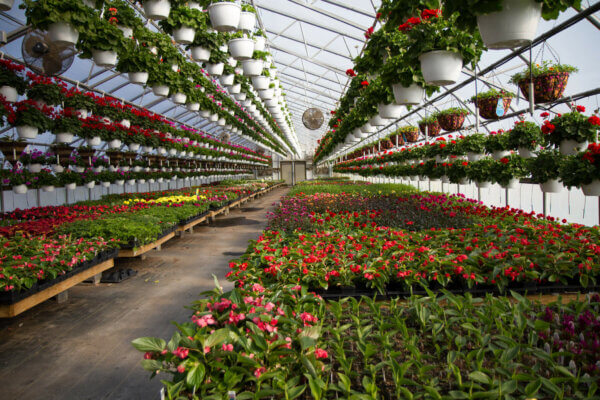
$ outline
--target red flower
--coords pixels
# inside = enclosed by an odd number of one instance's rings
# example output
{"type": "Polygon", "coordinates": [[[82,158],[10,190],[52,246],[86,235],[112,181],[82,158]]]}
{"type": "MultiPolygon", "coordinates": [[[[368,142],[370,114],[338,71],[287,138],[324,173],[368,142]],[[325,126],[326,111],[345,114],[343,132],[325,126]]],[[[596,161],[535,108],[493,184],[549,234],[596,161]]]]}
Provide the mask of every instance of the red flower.
{"type": "Polygon", "coordinates": [[[350,77],[355,77],[356,75],[355,71],[353,69],[349,69],[346,71],[346,75],[350,77]]]}
{"type": "Polygon", "coordinates": [[[332,114],[330,115],[334,115],[337,113],[335,112],[337,111],[333,110],[329,112],[332,114]]]}
{"type": "Polygon", "coordinates": [[[585,112],[585,107],[580,105],[578,105],[577,107],[576,105],[576,110],[581,113],[581,112],[585,112]]]}
{"type": "Polygon", "coordinates": [[[548,112],[544,112],[540,114],[540,117],[545,118],[547,118],[550,114],[548,112]]]}
{"type": "Polygon", "coordinates": [[[598,126],[600,126],[600,119],[597,115],[593,115],[588,118],[588,122],[593,125],[598,126]]]}
{"type": "Polygon", "coordinates": [[[504,164],[508,164],[509,163],[509,159],[506,157],[504,157],[499,161],[504,164]]]}
{"type": "Polygon", "coordinates": [[[366,81],[362,81],[361,83],[362,87],[365,87],[369,85],[369,82],[365,80],[366,81]]]}
{"type": "Polygon", "coordinates": [[[421,18],[424,20],[426,20],[432,17],[436,17],[436,18],[441,16],[441,9],[430,9],[428,10],[423,10],[421,14],[421,18]]]}
{"type": "Polygon", "coordinates": [[[552,124],[547,120],[546,120],[542,126],[541,129],[544,134],[549,134],[553,132],[555,128],[556,127],[552,124]]]}
{"type": "Polygon", "coordinates": [[[371,27],[366,30],[364,35],[366,39],[369,39],[374,32],[374,27],[371,27]]]}
{"type": "Polygon", "coordinates": [[[325,350],[318,348],[315,351],[315,355],[317,359],[326,358],[328,357],[328,353],[325,350]]]}

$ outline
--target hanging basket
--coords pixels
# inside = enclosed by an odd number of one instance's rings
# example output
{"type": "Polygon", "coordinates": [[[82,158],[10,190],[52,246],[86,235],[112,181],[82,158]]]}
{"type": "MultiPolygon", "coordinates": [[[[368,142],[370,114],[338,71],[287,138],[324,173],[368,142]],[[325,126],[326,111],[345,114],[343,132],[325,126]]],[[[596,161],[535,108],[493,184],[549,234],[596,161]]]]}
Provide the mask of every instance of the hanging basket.
{"type": "Polygon", "coordinates": [[[8,11],[12,8],[14,1],[15,0],[0,0],[0,11],[8,11]]]}
{"type": "Polygon", "coordinates": [[[426,124],[419,124],[419,129],[421,133],[425,136],[426,133],[425,128],[427,128],[427,136],[432,137],[438,136],[441,132],[441,128],[440,124],[436,121],[435,122],[426,124]]]}
{"type": "Polygon", "coordinates": [[[128,72],[128,77],[131,83],[136,84],[144,85],[147,81],[149,76],[149,72],[128,72]]]}
{"type": "MultiPolygon", "coordinates": [[[[566,72],[557,72],[553,73],[544,74],[533,78],[534,90],[534,101],[536,104],[556,101],[562,97],[567,85],[570,73],[566,72]]],[[[526,78],[518,82],[518,85],[524,98],[529,102],[529,91],[530,79],[526,78]]]]}
{"type": "Polygon", "coordinates": [[[461,129],[464,123],[465,119],[465,115],[461,113],[460,114],[456,114],[438,115],[437,119],[440,127],[446,131],[452,132],[461,129]]]}
{"type": "Polygon", "coordinates": [[[581,188],[585,196],[600,196],[600,180],[595,180],[588,184],[582,184],[581,188]]]}
{"type": "Polygon", "coordinates": [[[421,66],[421,71],[426,83],[436,86],[444,86],[453,84],[457,82],[460,76],[463,64],[463,60],[461,55],[454,52],[443,50],[436,50],[420,54],[419,59],[421,66]]]}
{"type": "Polygon", "coordinates": [[[501,0],[503,10],[477,16],[477,22],[481,36],[485,45],[490,49],[510,49],[519,47],[529,44],[535,37],[542,10],[542,2],[538,2],[534,0],[501,0]]]}
{"type": "Polygon", "coordinates": [[[107,67],[105,68],[114,67],[117,63],[118,53],[115,51],[93,50],[92,51],[92,58],[95,64],[101,67],[107,67]]]}
{"type": "Polygon", "coordinates": [[[392,85],[393,92],[396,103],[402,105],[416,105],[422,102],[425,96],[425,91],[423,87],[415,83],[414,83],[408,87],[406,87],[401,84],[396,84],[392,85]]]}
{"type": "Polygon", "coordinates": [[[405,144],[404,137],[401,135],[392,135],[391,134],[390,139],[394,145],[395,146],[401,146],[405,144]]]}
{"type": "Polygon", "coordinates": [[[382,140],[380,143],[382,151],[383,150],[388,150],[394,147],[394,143],[391,140],[387,139],[386,140],[382,140]]]}
{"type": "MultiPolygon", "coordinates": [[[[476,104],[477,108],[479,109],[479,113],[481,117],[486,119],[495,120],[500,118],[496,112],[498,101],[498,97],[494,97],[490,98],[483,98],[477,99],[476,104]]],[[[503,104],[504,112],[501,116],[505,115],[509,108],[512,101],[512,97],[503,97],[503,104]]]]}
{"type": "Polygon", "coordinates": [[[65,22],[56,22],[51,24],[48,28],[48,35],[50,40],[54,43],[60,45],[73,45],[77,43],[79,35],[78,31],[72,27],[69,23],[65,22]]]}
{"type": "Polygon", "coordinates": [[[208,10],[212,27],[217,31],[222,32],[229,32],[237,30],[240,23],[241,15],[241,7],[239,4],[228,2],[219,2],[211,4],[208,8],[208,10]]]}
{"type": "Polygon", "coordinates": [[[7,102],[12,103],[16,102],[18,100],[18,96],[19,96],[17,91],[16,88],[9,86],[3,85],[5,86],[0,86],[0,95],[4,97],[7,102]]]}
{"type": "Polygon", "coordinates": [[[404,138],[405,138],[407,142],[412,143],[417,142],[419,137],[419,129],[417,129],[416,127],[412,130],[404,132],[404,138]]]}
{"type": "Polygon", "coordinates": [[[236,60],[246,60],[252,58],[254,51],[255,44],[253,39],[247,38],[237,38],[229,41],[228,43],[230,55],[236,60]]]}
{"type": "Polygon", "coordinates": [[[188,44],[193,43],[196,31],[195,28],[190,27],[185,25],[173,30],[173,37],[176,42],[182,44],[188,44]]]}
{"type": "Polygon", "coordinates": [[[27,143],[23,142],[5,141],[0,141],[0,150],[4,155],[5,159],[12,163],[16,162],[20,157],[22,153],[25,149],[27,147],[27,143]]]}
{"type": "Polygon", "coordinates": [[[203,47],[199,46],[194,46],[192,47],[191,48],[191,54],[194,61],[201,62],[205,62],[209,60],[210,59],[211,51],[203,47]]]}
{"type": "Polygon", "coordinates": [[[143,3],[144,12],[147,18],[155,20],[160,20],[167,19],[170,13],[171,6],[170,1],[166,0],[144,0],[143,3]]]}
{"type": "Polygon", "coordinates": [[[246,31],[250,32],[253,31],[256,24],[256,16],[257,15],[252,12],[241,12],[239,25],[238,26],[238,30],[246,31]]]}

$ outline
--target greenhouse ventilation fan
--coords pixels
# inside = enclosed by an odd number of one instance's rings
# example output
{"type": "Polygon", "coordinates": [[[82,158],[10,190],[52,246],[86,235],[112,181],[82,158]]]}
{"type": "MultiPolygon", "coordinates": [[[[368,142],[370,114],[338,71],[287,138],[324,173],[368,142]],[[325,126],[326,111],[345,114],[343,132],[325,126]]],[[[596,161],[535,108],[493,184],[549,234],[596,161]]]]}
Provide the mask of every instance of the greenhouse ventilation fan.
{"type": "Polygon", "coordinates": [[[223,142],[227,143],[229,142],[231,137],[229,133],[225,131],[220,135],[219,139],[223,142]]]}
{"type": "Polygon", "coordinates": [[[27,34],[23,40],[21,47],[23,59],[28,67],[39,74],[47,76],[56,76],[65,72],[72,65],[76,51],[72,45],[60,44],[55,43],[48,39],[48,34],[41,31],[36,30],[27,34]]]}
{"type": "Polygon", "coordinates": [[[304,112],[302,117],[302,121],[305,127],[311,130],[315,130],[320,128],[324,122],[324,117],[323,112],[316,108],[309,108],[304,112]]]}

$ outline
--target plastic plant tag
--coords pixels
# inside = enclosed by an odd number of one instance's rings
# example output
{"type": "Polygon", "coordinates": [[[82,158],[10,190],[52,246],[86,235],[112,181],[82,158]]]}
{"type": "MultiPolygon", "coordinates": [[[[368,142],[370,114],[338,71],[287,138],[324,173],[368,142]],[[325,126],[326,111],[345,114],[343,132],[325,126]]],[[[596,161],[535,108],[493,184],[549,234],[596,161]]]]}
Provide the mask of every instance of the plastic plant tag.
{"type": "Polygon", "coordinates": [[[236,393],[233,391],[229,391],[228,394],[228,399],[231,400],[235,400],[236,398],[236,393]]]}
{"type": "Polygon", "coordinates": [[[501,97],[497,99],[496,113],[498,117],[500,117],[504,116],[505,112],[504,107],[504,99],[501,97]]]}

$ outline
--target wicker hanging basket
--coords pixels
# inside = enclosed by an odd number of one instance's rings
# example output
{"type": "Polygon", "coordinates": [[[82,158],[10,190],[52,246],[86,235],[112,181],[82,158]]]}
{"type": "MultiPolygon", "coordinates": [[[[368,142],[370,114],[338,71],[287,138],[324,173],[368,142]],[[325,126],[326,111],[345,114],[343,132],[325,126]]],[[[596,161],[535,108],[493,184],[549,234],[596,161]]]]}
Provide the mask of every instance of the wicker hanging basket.
{"type": "Polygon", "coordinates": [[[437,120],[434,122],[426,124],[425,123],[421,124],[419,124],[419,128],[424,137],[426,133],[425,129],[427,126],[427,136],[432,137],[438,136],[439,135],[441,131],[441,127],[437,120]]]}
{"type": "MultiPolygon", "coordinates": [[[[492,120],[499,119],[501,116],[498,116],[496,112],[498,100],[499,97],[491,97],[489,98],[483,98],[477,99],[476,104],[477,108],[479,109],[479,113],[482,118],[492,120]]],[[[504,112],[502,116],[506,114],[509,108],[512,101],[512,97],[503,97],[503,104],[504,112]]]]}
{"type": "Polygon", "coordinates": [[[438,115],[438,122],[440,126],[443,130],[451,132],[456,131],[461,129],[464,123],[465,119],[465,115],[461,113],[457,114],[438,115]]]}
{"type": "MultiPolygon", "coordinates": [[[[544,74],[533,78],[534,88],[534,99],[535,103],[544,103],[556,101],[562,97],[569,79],[569,72],[555,72],[553,73],[544,74]]],[[[524,98],[529,101],[529,87],[530,79],[526,78],[518,82],[518,85],[524,98]]]]}

